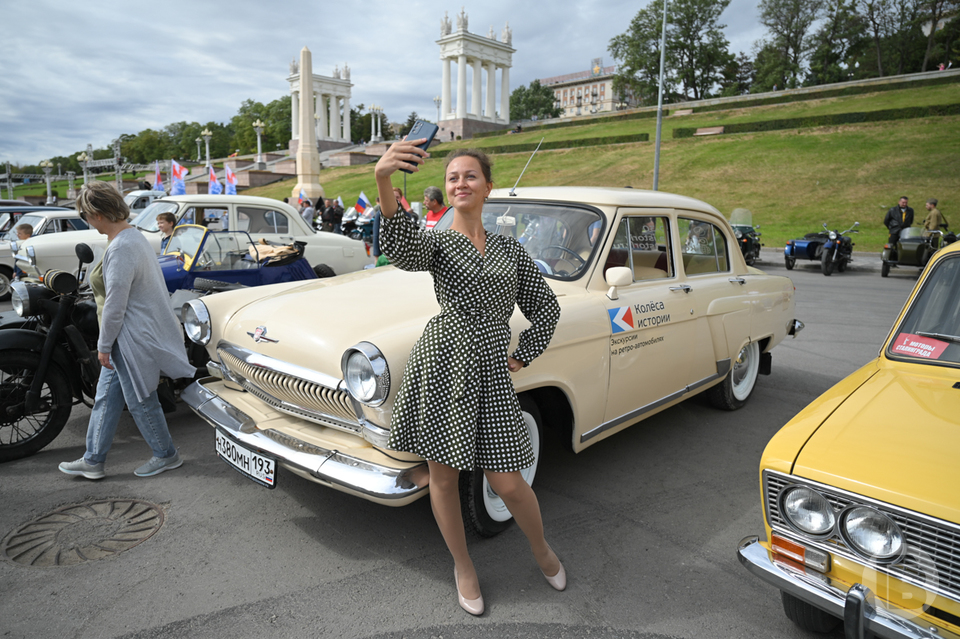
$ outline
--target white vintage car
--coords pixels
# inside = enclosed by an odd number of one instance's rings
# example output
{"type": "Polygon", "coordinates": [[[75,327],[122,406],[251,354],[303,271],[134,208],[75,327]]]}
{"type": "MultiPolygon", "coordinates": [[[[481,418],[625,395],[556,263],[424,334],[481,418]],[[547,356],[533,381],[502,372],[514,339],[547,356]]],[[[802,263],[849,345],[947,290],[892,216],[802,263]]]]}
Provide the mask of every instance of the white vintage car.
{"type": "MultiPolygon", "coordinates": [[[[297,241],[306,242],[305,257],[312,266],[324,275],[345,273],[359,270],[374,262],[363,243],[334,233],[318,233],[308,225],[293,207],[273,199],[251,196],[203,195],[170,196],[155,201],[131,221],[147,238],[159,255],[162,239],[155,219],[160,213],[171,212],[177,219],[177,224],[200,224],[215,230],[231,229],[245,231],[255,240],[263,239],[284,245],[297,241]]],[[[46,237],[32,238],[19,244],[19,252],[26,259],[26,246],[35,246],[36,264],[42,273],[52,268],[73,272],[79,267],[74,249],[77,243],[84,242],[92,247],[98,262],[107,246],[107,238],[94,229],[59,237],[46,237]]]]}
{"type": "MultiPolygon", "coordinates": [[[[538,462],[543,435],[560,436],[577,452],[695,394],[706,391],[718,407],[736,410],[748,400],[759,373],[770,373],[772,348],[803,327],[794,317],[794,286],[788,278],[768,275],[745,264],[730,225],[717,210],[699,200],[660,192],[602,188],[521,188],[514,194],[494,190],[484,208],[487,230],[517,236],[558,296],[562,316],[547,351],[513,377],[538,462]]],[[[439,311],[430,275],[385,267],[325,280],[224,293],[190,302],[182,309],[188,336],[210,351],[209,374],[183,392],[186,403],[216,429],[216,452],[228,463],[261,485],[276,487],[279,466],[314,482],[386,505],[402,506],[426,494],[410,480],[410,471],[424,462],[419,457],[387,449],[391,411],[409,353],[429,319],[439,311]]],[[[481,535],[497,534],[512,517],[478,470],[460,475],[467,524],[481,535]]],[[[527,322],[517,310],[511,321],[514,343],[527,322]]],[[[452,221],[452,211],[439,221],[435,232],[444,232],[452,221]]],[[[537,463],[523,474],[532,483],[537,463]]]]}
{"type": "MultiPolygon", "coordinates": [[[[62,207],[38,207],[24,206],[15,208],[11,206],[9,210],[0,210],[0,228],[9,226],[8,230],[0,236],[0,301],[5,301],[10,298],[10,282],[15,271],[15,264],[12,248],[18,241],[16,226],[28,223],[33,229],[34,237],[69,231],[77,231],[89,229],[87,223],[81,220],[76,210],[62,207]],[[21,214],[15,217],[14,212],[21,214]]],[[[77,268],[75,263],[72,268],[77,268]]]]}

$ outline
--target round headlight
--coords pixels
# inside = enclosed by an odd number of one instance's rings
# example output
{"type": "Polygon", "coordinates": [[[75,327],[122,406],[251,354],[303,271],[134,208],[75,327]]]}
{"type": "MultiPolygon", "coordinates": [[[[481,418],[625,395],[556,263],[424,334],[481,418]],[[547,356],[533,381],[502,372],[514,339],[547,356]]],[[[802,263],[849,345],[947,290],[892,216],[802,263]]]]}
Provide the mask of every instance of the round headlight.
{"type": "Polygon", "coordinates": [[[836,232],[832,231],[830,231],[828,235],[829,239],[831,240],[835,240],[837,239],[837,235],[836,232]]]}
{"type": "Polygon", "coordinates": [[[21,317],[28,317],[31,313],[29,293],[27,286],[22,282],[14,282],[10,284],[11,292],[12,309],[21,317]]]}
{"type": "Polygon", "coordinates": [[[849,545],[857,552],[871,559],[886,560],[899,557],[904,549],[905,541],[902,533],[896,523],[890,518],[874,509],[863,506],[858,506],[849,509],[843,513],[841,523],[841,533],[849,545]]]}
{"type": "Polygon", "coordinates": [[[367,405],[376,406],[382,404],[389,394],[390,382],[389,370],[385,359],[377,347],[368,342],[362,342],[344,351],[341,363],[341,367],[347,391],[357,400],[367,405]]]}
{"type": "Polygon", "coordinates": [[[742,234],[741,231],[735,229],[735,235],[737,239],[741,239],[742,238],[742,234]]]}
{"type": "Polygon", "coordinates": [[[824,496],[812,489],[804,486],[795,486],[784,491],[781,497],[781,511],[789,523],[800,531],[815,536],[829,535],[833,530],[836,522],[836,517],[832,507],[824,496]]]}
{"type": "Polygon", "coordinates": [[[198,299],[187,301],[182,308],[181,314],[185,331],[189,339],[195,343],[205,346],[210,342],[212,333],[210,318],[209,314],[204,304],[198,299]]]}

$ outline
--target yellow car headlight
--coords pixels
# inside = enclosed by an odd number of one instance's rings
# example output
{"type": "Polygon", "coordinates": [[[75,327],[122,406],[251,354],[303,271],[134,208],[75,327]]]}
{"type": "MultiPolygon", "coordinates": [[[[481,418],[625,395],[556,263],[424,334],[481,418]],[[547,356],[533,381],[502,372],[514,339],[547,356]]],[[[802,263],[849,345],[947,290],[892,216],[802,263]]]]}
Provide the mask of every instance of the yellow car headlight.
{"type": "Polygon", "coordinates": [[[818,492],[806,486],[795,486],[785,489],[780,497],[781,503],[781,511],[789,523],[799,531],[814,536],[824,536],[832,533],[836,524],[836,515],[828,500],[818,492]]]}

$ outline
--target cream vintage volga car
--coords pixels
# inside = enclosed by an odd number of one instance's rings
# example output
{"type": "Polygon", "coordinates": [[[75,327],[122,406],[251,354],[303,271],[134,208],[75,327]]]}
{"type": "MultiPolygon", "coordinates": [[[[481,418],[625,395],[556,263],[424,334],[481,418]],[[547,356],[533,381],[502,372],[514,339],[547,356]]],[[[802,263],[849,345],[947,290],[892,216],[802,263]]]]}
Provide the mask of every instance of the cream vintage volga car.
{"type": "MultiPolygon", "coordinates": [[[[698,200],[666,193],[623,189],[565,187],[493,191],[483,210],[487,230],[517,236],[557,294],[562,313],[553,340],[545,353],[513,377],[538,460],[543,430],[557,431],[576,452],[697,393],[707,391],[720,408],[735,409],[747,402],[759,373],[769,373],[772,348],[803,325],[795,320],[793,282],[746,266],[730,225],[716,209],[698,200]]],[[[277,484],[277,464],[304,478],[384,505],[402,506],[426,494],[409,480],[410,470],[424,462],[418,456],[386,450],[392,406],[409,353],[430,317],[439,312],[430,275],[386,267],[325,280],[224,293],[190,302],[182,311],[188,336],[209,349],[211,377],[198,381],[183,394],[187,403],[216,429],[216,453],[248,477],[271,488],[277,484]]],[[[466,522],[481,535],[493,535],[507,526],[511,516],[478,471],[460,475],[466,522]]],[[[529,325],[517,310],[511,321],[515,346],[518,332],[529,325]]],[[[438,222],[436,233],[450,227],[452,212],[438,222]]],[[[532,483],[537,463],[523,474],[532,483]]]]}
{"type": "Polygon", "coordinates": [[[960,243],[935,254],[897,319],[878,357],[834,386],[799,413],[770,440],[761,458],[760,475],[766,538],[746,537],[738,547],[739,560],[751,573],[780,590],[785,615],[803,629],[827,633],[843,621],[847,638],[869,636],[926,639],[960,638],[960,243]]]}

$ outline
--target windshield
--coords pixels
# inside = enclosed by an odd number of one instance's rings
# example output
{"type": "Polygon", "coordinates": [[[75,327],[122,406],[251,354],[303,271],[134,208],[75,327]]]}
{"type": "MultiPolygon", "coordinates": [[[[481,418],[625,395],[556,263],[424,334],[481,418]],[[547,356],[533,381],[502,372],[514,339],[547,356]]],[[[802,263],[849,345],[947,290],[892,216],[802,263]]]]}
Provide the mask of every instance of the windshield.
{"type": "Polygon", "coordinates": [[[4,229],[10,221],[10,213],[4,213],[0,215],[0,230],[4,229]]]}
{"type": "MultiPolygon", "coordinates": [[[[482,218],[485,229],[491,233],[499,233],[516,238],[533,260],[543,275],[549,278],[567,281],[579,278],[587,269],[602,236],[603,218],[596,210],[582,206],[533,202],[488,201],[484,206],[482,218]]],[[[447,230],[453,222],[453,208],[437,222],[434,231],[447,230]]]]}
{"type": "Polygon", "coordinates": [[[164,255],[182,253],[188,259],[192,259],[196,254],[205,233],[205,228],[198,226],[178,226],[174,230],[170,239],[163,252],[164,255]]]}
{"type": "Polygon", "coordinates": [[[132,206],[137,200],[139,196],[131,193],[132,194],[129,194],[124,197],[124,201],[128,206],[132,206]]]}
{"type": "Polygon", "coordinates": [[[960,253],[938,262],[928,277],[886,350],[887,355],[891,358],[935,365],[960,366],[960,285],[960,253]]]}
{"type": "Polygon", "coordinates": [[[743,208],[736,208],[731,213],[730,220],[731,226],[752,226],[752,213],[750,210],[743,208]]]}
{"type": "Polygon", "coordinates": [[[45,220],[44,216],[27,214],[20,217],[16,224],[11,228],[0,238],[4,241],[17,241],[18,239],[16,228],[22,224],[29,224],[33,229],[33,235],[36,235],[40,230],[45,220]]]}
{"type": "Polygon", "coordinates": [[[132,225],[149,232],[158,232],[159,230],[156,218],[160,213],[169,212],[175,215],[178,208],[177,204],[173,202],[158,200],[153,203],[146,208],[133,220],[132,225]]]}
{"type": "Polygon", "coordinates": [[[900,233],[900,239],[909,239],[918,238],[922,236],[923,231],[923,227],[907,227],[909,228],[902,229],[900,233]]]}

